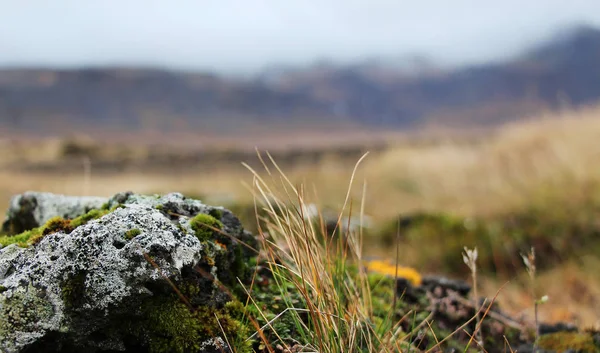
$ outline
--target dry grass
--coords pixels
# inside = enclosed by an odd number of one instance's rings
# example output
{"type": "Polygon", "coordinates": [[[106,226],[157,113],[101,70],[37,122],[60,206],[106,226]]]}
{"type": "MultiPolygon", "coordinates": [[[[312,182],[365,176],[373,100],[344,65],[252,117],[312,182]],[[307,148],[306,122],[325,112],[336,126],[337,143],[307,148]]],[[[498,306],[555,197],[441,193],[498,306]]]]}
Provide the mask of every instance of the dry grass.
{"type": "Polygon", "coordinates": [[[576,195],[580,193],[577,188],[591,181],[600,180],[600,169],[593,167],[600,154],[600,108],[576,112],[571,112],[551,120],[540,120],[509,125],[499,131],[489,141],[478,144],[462,146],[451,141],[427,148],[409,148],[397,147],[367,162],[365,175],[371,184],[371,201],[367,207],[370,213],[386,212],[390,205],[394,205],[393,212],[415,209],[446,210],[465,215],[487,214],[516,208],[529,203],[541,193],[552,188],[567,188],[576,195]]]}
{"type": "MultiPolygon", "coordinates": [[[[409,352],[415,350],[411,341],[417,331],[428,326],[435,336],[431,323],[435,309],[422,322],[413,322],[413,329],[406,333],[402,325],[408,314],[399,320],[394,317],[400,299],[396,290],[391,301],[386,303],[387,318],[374,316],[375,307],[372,302],[372,287],[365,268],[367,264],[363,258],[363,238],[361,232],[346,232],[343,237],[334,238],[325,235],[322,215],[307,212],[312,201],[302,184],[295,185],[279,167],[269,155],[272,169],[265,165],[267,173],[263,176],[249,167],[254,177],[251,186],[258,207],[263,207],[267,212],[265,228],[260,230],[264,256],[281,292],[286,294],[292,284],[292,291],[300,293],[306,309],[289,306],[283,311],[306,312],[309,318],[302,320],[298,315],[293,318],[304,340],[310,343],[302,351],[331,353],[340,352],[409,352]]],[[[338,226],[344,211],[356,212],[362,217],[364,210],[364,203],[354,208],[350,196],[358,165],[364,157],[356,165],[349,178],[349,187],[340,210],[338,226]]],[[[426,352],[435,352],[437,348],[467,326],[475,318],[471,318],[447,336],[436,339],[437,343],[426,352]]],[[[394,266],[396,278],[401,269],[394,266]]]]}
{"type": "MultiPolygon", "coordinates": [[[[576,261],[572,261],[539,275],[537,279],[538,296],[548,295],[550,301],[540,306],[539,318],[543,322],[556,322],[560,321],[573,323],[581,327],[600,326],[600,281],[597,274],[592,270],[600,267],[600,258],[587,257],[576,261]]],[[[534,314],[533,299],[528,292],[528,280],[526,272],[510,282],[503,291],[499,299],[502,306],[518,318],[522,318],[529,323],[533,323],[534,314]]],[[[488,277],[483,282],[481,286],[484,293],[493,293],[498,287],[498,281],[488,277]]]]}
{"type": "Polygon", "coordinates": [[[322,236],[311,215],[304,214],[304,206],[308,204],[302,187],[298,188],[274,164],[275,170],[272,175],[267,166],[268,180],[253,170],[254,178],[252,187],[259,202],[263,204],[269,214],[266,232],[271,236],[270,240],[263,239],[263,248],[267,249],[267,257],[271,272],[278,278],[291,282],[296,290],[301,293],[309,313],[309,327],[302,324],[300,319],[296,320],[300,325],[306,327],[303,331],[314,345],[309,349],[319,352],[352,352],[358,349],[358,341],[366,341],[366,345],[373,351],[390,351],[386,345],[382,346],[374,332],[366,324],[369,318],[368,283],[365,272],[354,279],[345,269],[345,262],[347,257],[360,260],[361,252],[359,239],[350,239],[347,249],[336,247],[335,256],[330,256],[329,243],[322,236]]]}

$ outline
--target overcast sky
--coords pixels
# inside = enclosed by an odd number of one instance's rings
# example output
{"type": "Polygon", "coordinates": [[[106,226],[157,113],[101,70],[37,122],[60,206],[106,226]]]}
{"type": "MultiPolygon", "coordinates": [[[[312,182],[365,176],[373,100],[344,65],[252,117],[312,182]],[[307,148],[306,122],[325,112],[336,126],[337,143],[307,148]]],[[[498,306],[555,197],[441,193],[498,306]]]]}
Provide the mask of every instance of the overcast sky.
{"type": "Polygon", "coordinates": [[[347,61],[370,57],[423,53],[447,63],[461,64],[507,57],[564,26],[582,22],[600,26],[600,0],[419,0],[409,1],[395,0],[76,0],[0,0],[0,65],[23,66],[39,65],[50,66],[123,65],[154,65],[186,69],[215,70],[232,73],[248,73],[274,63],[293,64],[307,64],[320,58],[347,61]]]}

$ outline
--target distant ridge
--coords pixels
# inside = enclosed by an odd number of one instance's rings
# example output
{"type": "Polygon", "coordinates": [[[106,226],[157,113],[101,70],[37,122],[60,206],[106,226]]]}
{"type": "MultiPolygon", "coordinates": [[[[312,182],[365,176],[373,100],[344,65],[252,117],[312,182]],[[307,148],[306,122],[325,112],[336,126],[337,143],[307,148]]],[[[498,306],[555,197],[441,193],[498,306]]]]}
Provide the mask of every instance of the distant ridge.
{"type": "Polygon", "coordinates": [[[246,129],[259,127],[314,126],[329,125],[406,129],[430,124],[446,126],[487,126],[521,118],[544,109],[555,109],[566,104],[575,107],[600,101],[600,30],[590,26],[578,26],[560,32],[551,39],[506,62],[451,70],[438,69],[424,58],[413,56],[408,67],[419,70],[417,75],[376,60],[345,66],[323,65],[302,69],[274,69],[250,79],[225,78],[212,73],[188,73],[154,69],[118,68],[91,68],[72,70],[44,69],[0,69],[0,131],[43,132],[57,133],[80,128],[136,130],[140,129],[173,131],[198,129],[217,133],[242,132],[246,129]]]}

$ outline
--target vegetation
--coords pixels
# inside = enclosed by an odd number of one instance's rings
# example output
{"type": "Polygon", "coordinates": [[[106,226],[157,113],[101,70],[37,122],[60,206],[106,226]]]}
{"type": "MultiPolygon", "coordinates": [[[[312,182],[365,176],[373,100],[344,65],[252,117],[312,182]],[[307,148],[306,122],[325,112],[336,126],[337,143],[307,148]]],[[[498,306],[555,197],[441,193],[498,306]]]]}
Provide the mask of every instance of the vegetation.
{"type": "Polygon", "coordinates": [[[234,302],[229,302],[222,310],[208,307],[201,307],[190,309],[174,295],[170,299],[162,297],[149,299],[141,307],[142,317],[130,321],[128,329],[131,333],[140,335],[140,341],[148,340],[149,351],[153,353],[170,352],[182,353],[200,351],[202,343],[213,337],[219,336],[221,333],[232,340],[236,345],[237,352],[244,353],[250,353],[248,345],[244,343],[244,339],[249,335],[247,326],[240,322],[241,308],[234,302]]]}
{"type": "MultiPolygon", "coordinates": [[[[255,195],[267,216],[261,220],[262,242],[265,270],[255,278],[255,292],[248,291],[249,312],[251,316],[260,318],[262,343],[259,347],[266,351],[273,342],[290,351],[294,349],[323,352],[400,352],[416,350],[457,349],[465,352],[476,351],[497,352],[514,350],[509,344],[518,344],[523,339],[534,341],[538,347],[559,351],[574,349],[581,352],[596,352],[600,349],[591,334],[539,335],[538,305],[549,301],[546,295],[538,299],[536,257],[534,252],[521,256],[524,264],[519,268],[530,276],[530,287],[536,312],[534,327],[530,329],[512,326],[497,317],[490,319],[490,311],[498,294],[485,300],[482,308],[478,308],[479,296],[479,250],[464,247],[463,262],[471,271],[473,292],[472,305],[459,310],[471,309],[462,314],[439,311],[437,300],[418,295],[405,298],[398,292],[395,277],[403,277],[413,284],[421,284],[421,275],[413,269],[378,260],[367,260],[362,257],[362,228],[355,232],[348,231],[335,241],[323,242],[323,225],[304,212],[309,201],[302,185],[296,187],[272,160],[277,172],[268,172],[265,178],[253,170],[255,195]],[[498,329],[496,320],[500,320],[502,329],[498,329]],[[412,314],[409,326],[405,320],[412,314]],[[277,188],[277,180],[284,184],[277,188]]],[[[441,224],[438,236],[456,237],[451,231],[459,226],[453,217],[433,217],[434,224],[441,224]]],[[[353,209],[349,191],[341,209],[353,209]]],[[[463,229],[478,229],[463,220],[460,224],[463,229]]],[[[351,185],[354,179],[355,171],[351,178],[351,185]]]]}
{"type": "Polygon", "coordinates": [[[120,207],[122,205],[117,205],[110,209],[104,208],[99,210],[95,209],[88,211],[88,212],[73,219],[65,219],[59,216],[54,217],[50,219],[42,226],[14,235],[0,235],[0,246],[7,246],[11,244],[16,244],[21,247],[27,247],[39,243],[44,236],[61,231],[68,234],[78,227],[85,224],[94,219],[98,219],[120,207]]]}
{"type": "MultiPolygon", "coordinates": [[[[462,351],[477,350],[481,340],[487,349],[506,342],[497,342],[487,324],[491,318],[471,308],[460,319],[469,335],[438,326],[439,318],[431,322],[426,302],[412,303],[394,290],[396,274],[416,284],[429,272],[468,279],[472,276],[462,258],[463,248],[477,249],[477,294],[491,301],[498,292],[496,302],[518,316],[523,315],[522,324],[535,328],[535,304],[546,294],[549,301],[537,308],[540,322],[568,321],[592,328],[600,316],[597,300],[600,296],[600,281],[596,270],[600,264],[600,226],[596,218],[600,210],[600,169],[595,167],[600,150],[600,107],[565,113],[552,119],[518,123],[504,127],[482,141],[451,139],[417,143],[404,141],[365,158],[351,176],[346,165],[331,159],[291,166],[285,175],[271,165],[263,172],[251,171],[254,181],[240,188],[239,180],[249,177],[231,166],[209,173],[183,170],[175,182],[171,173],[133,173],[97,175],[92,180],[98,195],[108,195],[135,186],[135,192],[187,190],[203,195],[203,202],[227,206],[258,234],[263,234],[262,249],[252,285],[244,287],[248,298],[240,298],[246,314],[241,321],[251,328],[248,334],[257,340],[254,349],[280,345],[291,349],[294,344],[322,352],[379,351],[412,351],[430,349],[447,337],[443,347],[457,347],[462,351]],[[301,210],[308,203],[371,219],[373,226],[360,228],[358,233],[344,234],[343,241],[323,243],[324,218],[306,219],[301,210]],[[534,286],[520,256],[534,247],[537,269],[534,286]],[[484,323],[480,336],[476,333],[477,319],[484,323]],[[353,179],[352,188],[339,181],[353,179]],[[422,346],[414,342],[420,337],[422,346]]],[[[60,180],[41,175],[0,172],[1,195],[7,196],[34,186],[61,193],[64,184],[81,185],[81,174],[61,176],[60,180]]],[[[548,349],[591,347],[588,334],[538,335],[538,347],[548,349]]],[[[222,231],[218,212],[195,221],[195,229],[203,239],[222,231]]],[[[43,230],[34,230],[12,237],[0,237],[0,244],[12,242],[24,245],[43,230]]],[[[506,338],[519,337],[515,330],[507,331],[506,338]]]]}
{"type": "Polygon", "coordinates": [[[538,343],[540,348],[557,352],[563,352],[569,350],[580,352],[585,352],[596,353],[600,352],[600,347],[594,341],[592,335],[588,334],[572,332],[559,332],[557,333],[549,334],[541,336],[538,343]]]}
{"type": "Polygon", "coordinates": [[[217,219],[209,214],[205,214],[199,213],[190,220],[190,224],[196,235],[201,241],[205,241],[212,238],[219,229],[220,231],[223,227],[223,224],[217,219]]]}
{"type": "Polygon", "coordinates": [[[130,230],[129,230],[125,233],[125,237],[128,239],[132,239],[138,235],[139,235],[142,233],[140,229],[135,228],[130,230]]]}

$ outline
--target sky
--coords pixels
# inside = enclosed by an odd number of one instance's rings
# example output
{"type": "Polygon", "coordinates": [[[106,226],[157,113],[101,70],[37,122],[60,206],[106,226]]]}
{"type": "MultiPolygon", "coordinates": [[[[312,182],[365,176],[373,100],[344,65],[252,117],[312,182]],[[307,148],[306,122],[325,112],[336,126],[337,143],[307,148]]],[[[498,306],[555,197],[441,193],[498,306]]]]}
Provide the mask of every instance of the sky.
{"type": "Polygon", "coordinates": [[[322,59],[340,62],[351,62],[373,57],[390,58],[413,54],[425,54],[444,64],[461,65],[508,58],[566,26],[583,23],[600,26],[600,1],[594,0],[426,0],[412,1],[394,0],[83,0],[0,0],[0,66],[45,66],[72,67],[110,65],[135,66],[155,66],[174,69],[212,71],[234,74],[249,74],[273,64],[290,65],[306,65],[322,59]]]}

